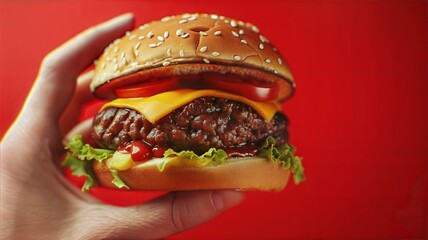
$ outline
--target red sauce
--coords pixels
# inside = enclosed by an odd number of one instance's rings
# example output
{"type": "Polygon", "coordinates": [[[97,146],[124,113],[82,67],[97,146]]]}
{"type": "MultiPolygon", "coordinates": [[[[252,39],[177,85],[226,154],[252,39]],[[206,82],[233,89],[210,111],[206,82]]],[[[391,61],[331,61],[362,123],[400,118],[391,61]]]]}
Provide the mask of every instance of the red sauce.
{"type": "Polygon", "coordinates": [[[125,146],[119,147],[117,150],[118,152],[131,154],[132,159],[135,161],[144,161],[148,160],[153,157],[152,156],[152,152],[149,146],[143,142],[141,141],[135,141],[125,146]]]}
{"type": "Polygon", "coordinates": [[[152,149],[152,153],[153,157],[160,158],[162,158],[164,154],[164,153],[168,148],[161,146],[157,145],[152,149]]]}
{"type": "Polygon", "coordinates": [[[254,146],[246,146],[244,147],[228,148],[224,149],[225,151],[228,155],[228,157],[252,157],[257,155],[258,151],[258,149],[254,146]]]}
{"type": "MultiPolygon", "coordinates": [[[[157,145],[151,149],[149,145],[141,141],[135,141],[127,145],[119,147],[116,151],[123,153],[131,154],[132,159],[135,161],[144,161],[148,160],[153,157],[158,158],[162,158],[165,151],[169,148],[157,145]]],[[[246,146],[244,147],[225,148],[224,150],[228,155],[228,157],[252,157],[257,155],[258,149],[254,146],[246,146]]]]}

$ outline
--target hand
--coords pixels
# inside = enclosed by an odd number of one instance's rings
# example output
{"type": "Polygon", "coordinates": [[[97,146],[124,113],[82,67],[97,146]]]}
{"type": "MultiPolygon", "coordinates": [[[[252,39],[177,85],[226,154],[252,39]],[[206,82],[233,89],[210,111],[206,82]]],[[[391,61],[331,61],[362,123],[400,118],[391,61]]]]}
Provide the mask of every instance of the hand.
{"type": "Polygon", "coordinates": [[[141,205],[129,207],[118,207],[104,204],[71,185],[63,176],[56,165],[64,151],[61,143],[65,133],[77,124],[81,106],[92,98],[88,86],[91,75],[86,73],[78,82],[77,77],[103,50],[111,42],[132,28],[133,15],[125,14],[109,21],[91,28],[78,35],[51,53],[43,60],[38,76],[22,110],[17,119],[4,138],[1,144],[1,239],[57,239],[64,238],[71,239],[140,238],[149,239],[166,237],[191,228],[211,219],[223,211],[239,203],[243,197],[241,192],[221,190],[213,191],[172,192],[141,205]]]}

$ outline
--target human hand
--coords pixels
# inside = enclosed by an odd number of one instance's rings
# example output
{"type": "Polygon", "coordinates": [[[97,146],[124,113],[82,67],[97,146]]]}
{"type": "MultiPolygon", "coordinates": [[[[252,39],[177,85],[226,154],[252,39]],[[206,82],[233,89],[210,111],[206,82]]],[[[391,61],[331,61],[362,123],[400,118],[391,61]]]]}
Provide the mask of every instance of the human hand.
{"type": "Polygon", "coordinates": [[[163,238],[186,230],[211,219],[220,213],[238,204],[243,198],[243,193],[230,190],[178,192],[172,192],[141,205],[129,207],[118,207],[104,204],[87,194],[81,192],[67,181],[55,165],[64,153],[62,142],[64,136],[77,122],[82,105],[92,98],[88,87],[91,74],[86,74],[77,82],[78,76],[103,50],[111,42],[133,27],[131,14],[125,14],[109,21],[91,28],[73,38],[51,53],[44,59],[33,87],[20,114],[2,141],[1,146],[1,239],[66,239],[142,238],[146,239],[163,238]]]}

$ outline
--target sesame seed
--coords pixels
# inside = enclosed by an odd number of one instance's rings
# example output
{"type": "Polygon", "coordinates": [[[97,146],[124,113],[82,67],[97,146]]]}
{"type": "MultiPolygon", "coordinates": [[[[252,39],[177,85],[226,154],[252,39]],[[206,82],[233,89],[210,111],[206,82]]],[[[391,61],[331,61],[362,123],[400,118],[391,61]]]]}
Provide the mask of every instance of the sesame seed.
{"type": "Polygon", "coordinates": [[[119,51],[119,47],[116,46],[114,49],[114,53],[115,51],[116,53],[119,51]]]}
{"type": "Polygon", "coordinates": [[[106,57],[106,59],[108,62],[112,60],[111,59],[110,57],[106,57]]]}
{"type": "Polygon", "coordinates": [[[115,64],[113,70],[116,71],[117,71],[119,66],[117,65],[119,64],[115,64]]]}
{"type": "Polygon", "coordinates": [[[220,53],[218,52],[212,52],[212,56],[216,57],[220,55],[220,53]]]}
{"type": "Polygon", "coordinates": [[[184,57],[184,51],[182,50],[180,50],[179,55],[182,57],[184,57]]]}
{"type": "Polygon", "coordinates": [[[125,52],[122,52],[121,56],[119,56],[123,59],[125,56],[125,52]]]}
{"type": "Polygon", "coordinates": [[[267,63],[271,63],[271,60],[268,58],[266,58],[265,61],[267,63]]]}
{"type": "Polygon", "coordinates": [[[249,43],[244,39],[242,39],[241,42],[246,45],[249,43]]]}
{"type": "Polygon", "coordinates": [[[165,63],[164,61],[162,65],[165,66],[169,66],[170,64],[170,62],[165,61],[165,63]]]}
{"type": "Polygon", "coordinates": [[[211,19],[215,19],[215,20],[219,18],[218,15],[214,14],[212,14],[211,17],[211,19]]]}
{"type": "Polygon", "coordinates": [[[259,47],[262,51],[264,48],[264,47],[263,43],[261,43],[260,42],[259,47]]]}
{"type": "Polygon", "coordinates": [[[139,53],[138,50],[135,50],[134,54],[136,54],[134,55],[138,57],[139,53]]]}
{"type": "Polygon", "coordinates": [[[180,36],[183,38],[185,38],[189,37],[189,33],[186,33],[180,36]]]}
{"type": "Polygon", "coordinates": [[[233,31],[231,31],[232,33],[235,37],[239,37],[239,34],[237,32],[233,31]]]}
{"type": "Polygon", "coordinates": [[[189,18],[190,16],[190,14],[188,13],[186,13],[182,15],[182,18],[189,18]]]}
{"type": "Polygon", "coordinates": [[[233,27],[237,27],[238,26],[235,20],[232,20],[230,23],[231,26],[233,27]]]}
{"type": "Polygon", "coordinates": [[[223,16],[219,16],[220,21],[221,20],[224,20],[226,18],[223,16]]]}
{"type": "Polygon", "coordinates": [[[131,40],[137,37],[137,35],[132,35],[128,38],[131,40]]]}
{"type": "Polygon", "coordinates": [[[157,39],[162,42],[165,40],[163,36],[158,36],[157,39]]]}
{"type": "Polygon", "coordinates": [[[113,58],[113,63],[117,64],[115,63],[117,63],[117,58],[113,58]]]}
{"type": "Polygon", "coordinates": [[[262,43],[268,42],[268,41],[263,35],[259,35],[259,38],[262,43]]]}
{"type": "Polygon", "coordinates": [[[199,34],[203,36],[207,36],[209,35],[205,32],[203,31],[198,32],[201,33],[199,34]]]}
{"type": "Polygon", "coordinates": [[[160,46],[165,42],[159,42],[155,45],[160,46]]]}
{"type": "Polygon", "coordinates": [[[190,21],[193,21],[197,19],[197,17],[195,16],[193,16],[187,19],[190,21]]]}
{"type": "Polygon", "coordinates": [[[142,40],[146,37],[144,36],[140,36],[139,35],[138,40],[142,40]]]}
{"type": "Polygon", "coordinates": [[[207,50],[207,46],[203,46],[205,47],[201,47],[200,50],[201,52],[205,52],[207,50]]]}
{"type": "Polygon", "coordinates": [[[238,60],[241,60],[241,57],[237,55],[234,55],[233,59],[234,57],[234,60],[240,61],[238,60]]]}
{"type": "Polygon", "coordinates": [[[243,29],[240,29],[239,32],[240,35],[243,35],[245,33],[243,29]]]}
{"type": "Polygon", "coordinates": [[[116,45],[122,40],[119,38],[117,39],[115,39],[113,43],[116,45]]]}
{"type": "Polygon", "coordinates": [[[217,31],[213,34],[216,36],[220,36],[221,35],[221,31],[217,31]]]}
{"type": "Polygon", "coordinates": [[[244,22],[242,21],[238,21],[238,25],[240,26],[244,26],[244,22]]]}
{"type": "Polygon", "coordinates": [[[125,65],[126,65],[127,61],[126,58],[122,58],[122,64],[125,65]]]}
{"type": "Polygon", "coordinates": [[[163,18],[162,17],[161,22],[165,22],[170,20],[171,18],[168,16],[163,18]]]}
{"type": "Polygon", "coordinates": [[[183,19],[179,21],[179,24],[187,23],[189,21],[187,19],[183,19]]]}
{"type": "Polygon", "coordinates": [[[231,22],[227,19],[225,19],[224,22],[228,24],[231,22]]]}
{"type": "Polygon", "coordinates": [[[282,65],[282,59],[280,58],[277,59],[279,65],[282,65]]]}
{"type": "Polygon", "coordinates": [[[276,74],[278,74],[280,73],[276,70],[274,70],[275,75],[276,74]]]}
{"type": "Polygon", "coordinates": [[[150,48],[154,48],[158,46],[157,45],[156,43],[152,43],[148,45],[150,48]]]}
{"type": "Polygon", "coordinates": [[[164,38],[167,39],[169,37],[169,33],[170,32],[166,31],[164,33],[164,38]]]}
{"type": "Polygon", "coordinates": [[[105,63],[104,61],[101,65],[101,68],[104,69],[105,67],[105,63]]]}
{"type": "Polygon", "coordinates": [[[129,36],[130,35],[130,31],[126,31],[126,36],[129,36]]]}
{"type": "Polygon", "coordinates": [[[131,67],[135,67],[139,64],[137,62],[133,62],[132,64],[131,62],[131,67]]]}
{"type": "Polygon", "coordinates": [[[141,30],[145,29],[148,25],[146,24],[143,25],[138,28],[141,30]]]}
{"type": "Polygon", "coordinates": [[[203,57],[203,61],[208,64],[209,63],[211,62],[207,59],[205,57],[204,59],[203,57]]]}
{"type": "Polygon", "coordinates": [[[168,48],[167,51],[167,55],[170,56],[172,55],[172,52],[170,48],[168,48]]]}
{"type": "Polygon", "coordinates": [[[141,43],[142,42],[138,42],[135,47],[136,50],[140,47],[141,43]]]}
{"type": "Polygon", "coordinates": [[[184,30],[183,29],[179,29],[176,31],[176,35],[179,36],[183,35],[184,34],[184,30]]]}
{"type": "Polygon", "coordinates": [[[154,34],[151,30],[147,35],[148,38],[152,38],[154,35],[154,34]]]}
{"type": "Polygon", "coordinates": [[[255,33],[259,33],[259,29],[255,26],[254,25],[251,27],[252,31],[254,31],[255,33]]]}

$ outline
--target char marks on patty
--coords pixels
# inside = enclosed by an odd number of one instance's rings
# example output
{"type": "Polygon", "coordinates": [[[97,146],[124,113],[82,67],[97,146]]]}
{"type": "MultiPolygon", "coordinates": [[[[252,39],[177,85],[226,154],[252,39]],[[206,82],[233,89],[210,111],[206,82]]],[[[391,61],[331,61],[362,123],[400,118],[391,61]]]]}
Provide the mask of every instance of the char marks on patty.
{"type": "Polygon", "coordinates": [[[172,148],[177,151],[190,150],[200,153],[204,152],[213,147],[220,149],[258,145],[267,137],[271,135],[277,139],[277,144],[288,142],[288,134],[287,130],[288,120],[285,115],[279,112],[269,121],[260,116],[256,111],[246,104],[232,100],[213,97],[203,97],[195,100],[175,110],[155,123],[151,123],[135,110],[110,107],[98,113],[93,122],[92,135],[96,143],[101,147],[115,149],[136,140],[142,140],[153,146],[158,145],[172,148]]]}

